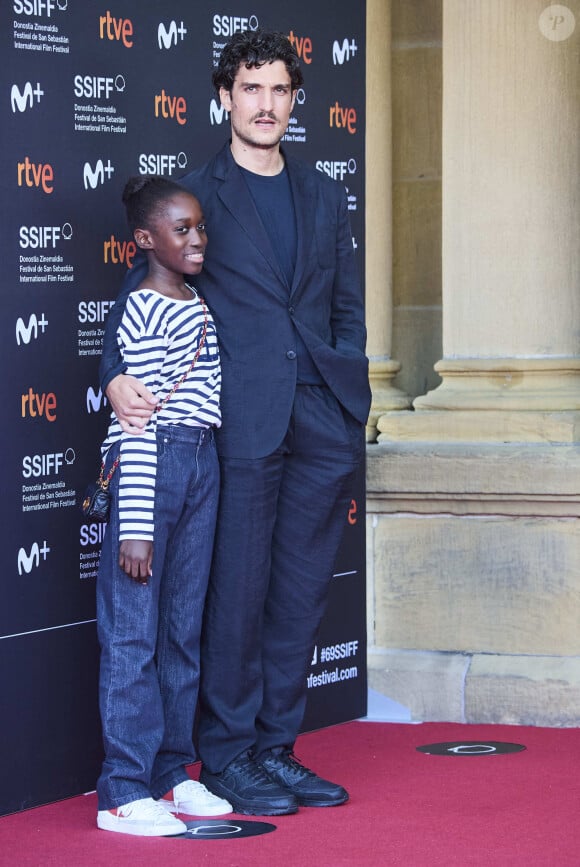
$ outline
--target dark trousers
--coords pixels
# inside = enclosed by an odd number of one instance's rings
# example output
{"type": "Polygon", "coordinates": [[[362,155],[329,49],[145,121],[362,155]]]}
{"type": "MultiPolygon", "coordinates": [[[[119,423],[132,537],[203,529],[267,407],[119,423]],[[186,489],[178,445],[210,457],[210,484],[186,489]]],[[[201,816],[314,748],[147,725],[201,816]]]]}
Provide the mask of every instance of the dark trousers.
{"type": "Polygon", "coordinates": [[[342,409],[328,388],[315,386],[298,386],[288,433],[278,450],[263,458],[246,460],[221,457],[221,489],[214,554],[205,610],[202,640],[199,730],[199,753],[209,772],[218,772],[246,749],[255,750],[257,754],[274,747],[293,747],[302,720],[306,701],[306,677],[352,495],[352,481],[364,447],[361,425],[342,409]]]}

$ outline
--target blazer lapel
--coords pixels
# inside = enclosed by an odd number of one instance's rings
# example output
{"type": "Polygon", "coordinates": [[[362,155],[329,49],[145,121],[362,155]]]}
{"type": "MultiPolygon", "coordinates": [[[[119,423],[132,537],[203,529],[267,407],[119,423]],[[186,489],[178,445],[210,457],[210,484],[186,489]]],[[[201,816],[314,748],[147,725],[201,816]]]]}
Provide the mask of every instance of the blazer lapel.
{"type": "Polygon", "coordinates": [[[231,158],[231,163],[220,187],[217,194],[223,204],[237,222],[247,237],[249,242],[256,247],[283,286],[286,297],[288,292],[286,281],[282,273],[275,254],[246,183],[235,162],[231,158]]]}
{"type": "Polygon", "coordinates": [[[296,266],[291,291],[292,295],[299,286],[309,257],[309,253],[314,237],[315,210],[316,204],[316,190],[313,185],[308,183],[308,172],[305,172],[300,164],[292,160],[286,159],[293,195],[297,229],[297,247],[296,266]]]}

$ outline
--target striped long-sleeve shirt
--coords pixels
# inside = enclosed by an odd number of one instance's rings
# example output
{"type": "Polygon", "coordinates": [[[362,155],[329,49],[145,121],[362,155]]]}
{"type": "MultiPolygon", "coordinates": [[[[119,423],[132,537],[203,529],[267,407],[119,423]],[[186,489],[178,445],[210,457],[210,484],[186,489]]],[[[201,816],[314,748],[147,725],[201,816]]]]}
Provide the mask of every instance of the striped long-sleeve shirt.
{"type": "Polygon", "coordinates": [[[119,489],[120,539],[154,540],[154,506],[157,459],[156,426],[176,424],[199,427],[220,426],[221,419],[219,403],[221,378],[218,343],[214,323],[207,309],[207,330],[204,344],[193,370],[189,370],[202,337],[205,312],[197,295],[192,290],[192,299],[187,301],[172,299],[152,290],[140,289],[129,295],[117,337],[122,356],[127,365],[127,373],[136,377],[162,401],[186,372],[187,376],[174,393],[151,418],[141,436],[125,434],[113,413],[102,451],[104,457],[112,444],[120,440],[119,489]]]}

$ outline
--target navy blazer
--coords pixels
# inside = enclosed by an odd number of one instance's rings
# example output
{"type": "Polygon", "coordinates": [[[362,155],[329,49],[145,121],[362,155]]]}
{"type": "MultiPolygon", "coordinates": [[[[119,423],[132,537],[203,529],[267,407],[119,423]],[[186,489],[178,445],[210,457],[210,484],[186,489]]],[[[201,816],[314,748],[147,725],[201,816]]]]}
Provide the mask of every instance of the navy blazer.
{"type": "MultiPolygon", "coordinates": [[[[306,164],[285,155],[295,205],[297,228],[297,259],[293,285],[288,287],[242,174],[234,160],[228,143],[207,163],[178,181],[200,200],[207,223],[208,242],[203,270],[193,282],[208,304],[216,324],[222,363],[222,426],[217,436],[219,453],[231,457],[259,458],[273,452],[281,443],[288,428],[296,388],[298,331],[320,374],[345,409],[363,425],[367,421],[371,398],[368,376],[363,300],[354,257],[345,190],[340,184],[306,164]]],[[[103,388],[116,373],[122,372],[115,337],[127,294],[144,278],[147,266],[146,259],[136,259],[108,319],[101,366],[103,388]]]]}

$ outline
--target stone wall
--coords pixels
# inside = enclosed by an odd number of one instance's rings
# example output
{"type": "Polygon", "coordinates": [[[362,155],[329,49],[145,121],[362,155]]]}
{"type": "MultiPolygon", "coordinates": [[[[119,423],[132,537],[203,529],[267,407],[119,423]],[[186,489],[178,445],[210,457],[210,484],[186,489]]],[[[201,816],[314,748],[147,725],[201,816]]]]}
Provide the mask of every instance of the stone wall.
{"type": "Polygon", "coordinates": [[[414,719],[580,727],[580,229],[580,0],[571,0],[554,15],[543,0],[368,0],[369,15],[388,20],[390,62],[387,67],[369,28],[369,59],[381,56],[384,100],[377,96],[377,77],[367,112],[392,112],[391,139],[373,136],[367,147],[373,166],[382,156],[392,175],[392,200],[381,224],[374,196],[367,197],[370,253],[380,248],[379,224],[392,258],[383,293],[379,268],[367,270],[367,317],[371,325],[371,379],[373,394],[388,373],[407,400],[383,396],[367,429],[369,684],[409,708],[414,719]],[[377,334],[376,321],[389,322],[384,334],[377,334]]]}

